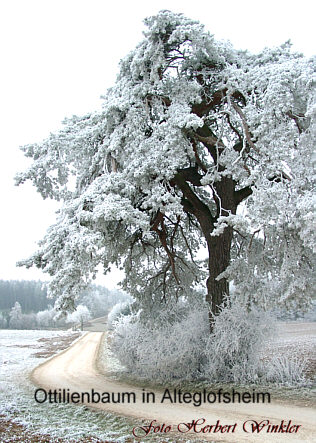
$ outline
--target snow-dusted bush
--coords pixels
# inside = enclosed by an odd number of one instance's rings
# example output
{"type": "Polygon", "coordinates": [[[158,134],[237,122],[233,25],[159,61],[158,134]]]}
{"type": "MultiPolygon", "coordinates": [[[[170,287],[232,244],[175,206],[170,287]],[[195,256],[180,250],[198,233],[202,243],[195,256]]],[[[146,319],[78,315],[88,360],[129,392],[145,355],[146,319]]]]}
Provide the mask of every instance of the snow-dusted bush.
{"type": "Polygon", "coordinates": [[[166,309],[162,309],[154,321],[146,322],[140,320],[140,313],[117,318],[112,337],[112,349],[121,363],[133,374],[152,380],[168,381],[174,379],[187,379],[206,378],[215,381],[253,382],[258,381],[262,373],[262,366],[260,360],[261,351],[273,329],[270,315],[254,308],[250,309],[237,303],[232,306],[223,307],[220,314],[215,318],[213,334],[209,335],[208,312],[206,306],[197,305],[190,311],[185,303],[180,303],[166,309]]]}
{"type": "Polygon", "coordinates": [[[111,347],[113,352],[123,366],[133,375],[152,381],[168,382],[174,380],[209,380],[215,382],[252,383],[276,383],[290,385],[304,382],[305,361],[283,355],[269,359],[263,359],[264,351],[269,345],[269,340],[276,331],[275,317],[270,313],[234,300],[234,304],[222,306],[220,314],[214,318],[213,333],[209,333],[208,310],[206,305],[196,303],[192,309],[188,303],[182,302],[167,306],[158,312],[154,312],[150,320],[143,319],[143,312],[119,316],[113,324],[111,347]]]}
{"type": "Polygon", "coordinates": [[[36,314],[36,318],[37,324],[40,328],[50,327],[55,326],[56,322],[55,318],[57,314],[55,310],[51,307],[50,306],[47,310],[40,311],[36,314]]]}
{"type": "Polygon", "coordinates": [[[214,332],[209,336],[206,348],[207,362],[205,368],[205,373],[209,379],[218,381],[249,382],[256,382],[260,376],[261,368],[260,358],[261,350],[265,345],[274,328],[274,321],[270,314],[258,309],[254,307],[247,307],[235,302],[232,306],[222,307],[220,314],[214,320],[214,332]]]}
{"type": "Polygon", "coordinates": [[[112,349],[121,363],[133,374],[151,380],[165,382],[172,379],[194,379],[201,376],[204,357],[205,339],[209,331],[207,309],[202,309],[198,307],[188,310],[183,314],[183,307],[180,303],[178,306],[163,308],[155,319],[147,322],[141,321],[139,314],[132,314],[128,316],[121,316],[116,323],[112,338],[112,349]],[[179,314],[174,316],[175,312],[179,314]]]}
{"type": "Polygon", "coordinates": [[[265,376],[265,381],[285,385],[291,385],[300,384],[306,382],[305,371],[307,366],[307,362],[305,358],[299,358],[295,356],[280,355],[275,357],[271,359],[267,365],[267,370],[265,376]]]}
{"type": "Polygon", "coordinates": [[[112,330],[114,326],[114,323],[122,316],[130,315],[131,313],[130,303],[131,302],[128,301],[124,302],[120,302],[114,305],[108,315],[108,330],[112,330]]]}

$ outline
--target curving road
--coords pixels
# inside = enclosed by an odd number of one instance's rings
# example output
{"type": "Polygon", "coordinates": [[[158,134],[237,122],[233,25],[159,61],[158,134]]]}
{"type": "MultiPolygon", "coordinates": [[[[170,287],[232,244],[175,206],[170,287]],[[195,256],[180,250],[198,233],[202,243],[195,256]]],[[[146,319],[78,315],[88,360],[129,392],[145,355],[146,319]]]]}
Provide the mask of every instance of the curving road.
{"type": "MultiPolygon", "coordinates": [[[[102,336],[102,332],[89,332],[71,346],[71,347],[37,367],[32,373],[31,378],[36,385],[46,389],[69,389],[69,392],[89,392],[94,391],[111,393],[134,392],[136,396],[136,403],[104,404],[98,403],[88,406],[135,418],[144,418],[148,424],[153,420],[172,426],[172,430],[177,430],[178,423],[191,423],[193,419],[206,418],[205,424],[215,424],[219,419],[221,425],[232,425],[237,423],[234,433],[211,433],[200,434],[196,435],[212,441],[247,442],[316,442],[316,408],[272,403],[268,404],[203,404],[199,407],[195,407],[191,404],[181,404],[159,403],[163,392],[155,391],[156,403],[147,404],[142,402],[142,389],[112,380],[99,372],[97,368],[98,351],[102,336]],[[258,422],[269,419],[272,424],[280,424],[283,419],[286,424],[291,420],[291,426],[295,424],[301,426],[296,433],[267,433],[265,427],[259,434],[247,433],[243,431],[243,423],[247,420],[254,420],[258,422]]],[[[180,437],[189,438],[188,434],[176,433],[180,437]]],[[[197,430],[201,429],[200,425],[197,430]]]]}

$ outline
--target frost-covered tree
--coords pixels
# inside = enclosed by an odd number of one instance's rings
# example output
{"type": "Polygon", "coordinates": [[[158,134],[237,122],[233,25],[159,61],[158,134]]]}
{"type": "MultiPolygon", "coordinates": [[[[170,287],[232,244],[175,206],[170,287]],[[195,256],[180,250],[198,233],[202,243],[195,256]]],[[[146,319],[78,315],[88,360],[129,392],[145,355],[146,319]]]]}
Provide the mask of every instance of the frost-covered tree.
{"type": "Polygon", "coordinates": [[[245,303],[262,301],[271,305],[274,300],[296,308],[307,304],[311,290],[311,271],[315,249],[314,199],[312,166],[316,159],[311,155],[315,144],[315,58],[309,59],[290,51],[290,44],[256,54],[235,50],[230,44],[216,41],[198,22],[168,11],[164,11],[145,20],[144,40],[122,61],[116,84],[105,94],[102,111],[65,120],[63,129],[41,143],[24,146],[23,151],[35,161],[28,170],[17,177],[18,184],[31,180],[43,197],[64,201],[57,222],[48,231],[37,253],[22,264],[41,268],[53,277],[49,285],[49,293],[58,297],[57,307],[62,310],[73,309],[76,297],[101,265],[106,273],[114,263],[126,271],[122,287],[136,298],[145,315],[156,304],[171,297],[188,296],[196,286],[206,281],[206,300],[215,316],[229,289],[229,281],[234,280],[236,295],[245,299],[245,303]],[[208,251],[208,260],[199,260],[201,245],[208,251]]]}
{"type": "Polygon", "coordinates": [[[82,305],[78,305],[75,311],[71,313],[68,314],[66,321],[68,323],[80,323],[81,330],[83,330],[83,326],[85,321],[87,321],[91,319],[91,314],[89,310],[86,306],[82,305]]]}
{"type": "Polygon", "coordinates": [[[37,325],[41,328],[50,327],[55,326],[56,322],[55,318],[57,314],[55,310],[50,306],[47,310],[39,311],[36,315],[36,319],[37,325]]]}
{"type": "Polygon", "coordinates": [[[23,328],[22,327],[22,313],[21,304],[20,306],[19,302],[16,302],[12,308],[9,314],[9,319],[10,317],[9,324],[10,328],[17,329],[23,328]]]}
{"type": "Polygon", "coordinates": [[[77,304],[81,304],[87,306],[93,317],[95,318],[107,315],[111,308],[119,302],[130,300],[130,297],[125,293],[116,289],[110,290],[104,287],[100,286],[91,285],[88,289],[81,294],[77,301],[77,304]]]}
{"type": "Polygon", "coordinates": [[[36,315],[35,313],[31,313],[27,314],[23,313],[25,314],[22,314],[21,323],[21,329],[35,329],[37,328],[36,315]]]}

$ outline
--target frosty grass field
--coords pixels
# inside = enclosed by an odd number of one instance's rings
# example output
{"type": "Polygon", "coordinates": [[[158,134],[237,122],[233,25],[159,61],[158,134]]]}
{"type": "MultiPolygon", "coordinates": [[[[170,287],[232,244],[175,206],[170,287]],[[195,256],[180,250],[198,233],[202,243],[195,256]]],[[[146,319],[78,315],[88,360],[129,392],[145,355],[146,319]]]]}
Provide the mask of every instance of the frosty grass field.
{"type": "Polygon", "coordinates": [[[59,331],[5,330],[0,330],[0,415],[5,417],[25,426],[31,432],[38,434],[48,434],[53,438],[63,438],[67,441],[83,441],[89,436],[93,442],[102,439],[116,441],[125,441],[134,423],[127,419],[104,413],[96,413],[84,407],[71,405],[45,404],[36,404],[34,397],[34,387],[28,378],[31,370],[46,359],[34,357],[34,353],[41,351],[41,344],[38,340],[44,338],[56,338],[57,345],[59,338],[72,333],[59,331]]]}

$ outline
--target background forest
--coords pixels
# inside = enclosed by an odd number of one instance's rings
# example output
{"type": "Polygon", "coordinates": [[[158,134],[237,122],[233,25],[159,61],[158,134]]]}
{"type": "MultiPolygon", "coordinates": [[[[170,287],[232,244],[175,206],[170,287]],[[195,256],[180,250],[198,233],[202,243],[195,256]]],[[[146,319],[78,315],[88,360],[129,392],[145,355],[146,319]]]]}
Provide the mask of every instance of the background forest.
{"type": "Polygon", "coordinates": [[[83,315],[86,320],[106,315],[113,306],[119,303],[131,299],[126,294],[121,291],[114,289],[111,290],[99,285],[93,285],[81,294],[77,301],[77,311],[67,316],[57,318],[57,312],[53,309],[54,299],[47,298],[47,291],[45,283],[40,281],[12,280],[0,280],[0,328],[27,329],[64,328],[70,328],[69,323],[79,323],[83,315]]]}

